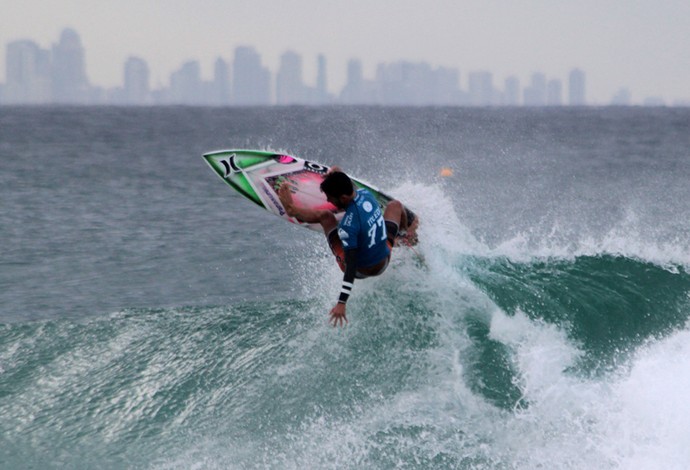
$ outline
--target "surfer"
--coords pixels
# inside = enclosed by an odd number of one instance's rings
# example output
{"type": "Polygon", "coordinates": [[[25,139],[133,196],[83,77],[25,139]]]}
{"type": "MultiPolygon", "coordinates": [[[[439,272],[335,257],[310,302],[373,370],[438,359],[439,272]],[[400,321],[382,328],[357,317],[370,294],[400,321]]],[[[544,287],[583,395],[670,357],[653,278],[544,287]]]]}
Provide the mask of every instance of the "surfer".
{"type": "Polygon", "coordinates": [[[330,310],[330,322],[335,326],[342,326],[348,322],[346,315],[346,303],[352,290],[355,278],[361,279],[382,274],[389,264],[392,249],[398,237],[408,244],[416,244],[416,232],[418,221],[413,213],[409,211],[397,200],[390,201],[383,212],[379,204],[370,192],[365,189],[355,189],[351,179],[337,167],[332,167],[319,187],[331,204],[346,211],[339,223],[331,210],[319,210],[297,207],[293,201],[289,185],[285,181],[279,188],[279,197],[288,215],[307,223],[319,223],[323,229],[330,247],[344,275],[341,289],[337,304],[330,310]]]}

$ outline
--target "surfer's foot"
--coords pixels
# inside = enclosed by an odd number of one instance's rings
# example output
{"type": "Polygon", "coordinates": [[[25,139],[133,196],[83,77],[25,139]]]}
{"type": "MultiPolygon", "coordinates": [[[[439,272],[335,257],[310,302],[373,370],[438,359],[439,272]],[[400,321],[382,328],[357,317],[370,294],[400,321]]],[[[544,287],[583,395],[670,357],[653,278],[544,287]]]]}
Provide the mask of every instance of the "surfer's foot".
{"type": "Polygon", "coordinates": [[[297,216],[297,212],[288,183],[284,181],[278,189],[278,195],[281,202],[287,214],[291,217],[297,216]]]}

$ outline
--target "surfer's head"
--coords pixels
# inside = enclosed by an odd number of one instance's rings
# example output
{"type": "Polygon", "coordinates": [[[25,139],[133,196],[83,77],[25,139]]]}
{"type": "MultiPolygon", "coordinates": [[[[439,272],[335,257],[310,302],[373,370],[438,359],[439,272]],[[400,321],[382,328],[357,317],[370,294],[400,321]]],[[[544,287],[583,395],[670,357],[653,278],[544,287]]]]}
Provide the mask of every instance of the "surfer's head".
{"type": "Polygon", "coordinates": [[[328,201],[340,208],[346,208],[354,194],[354,187],[352,181],[345,173],[338,171],[333,171],[335,172],[328,173],[320,186],[322,192],[326,194],[328,201]]]}

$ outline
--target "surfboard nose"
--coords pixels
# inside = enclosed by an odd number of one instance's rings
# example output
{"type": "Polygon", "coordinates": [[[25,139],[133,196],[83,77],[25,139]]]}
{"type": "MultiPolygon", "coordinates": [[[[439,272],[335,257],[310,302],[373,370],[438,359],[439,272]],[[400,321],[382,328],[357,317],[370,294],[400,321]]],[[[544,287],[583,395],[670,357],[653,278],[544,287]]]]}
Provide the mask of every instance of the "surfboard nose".
{"type": "Polygon", "coordinates": [[[202,156],[206,162],[215,172],[221,176],[223,176],[222,167],[220,163],[221,157],[219,153],[207,153],[202,156]]]}
{"type": "Polygon", "coordinates": [[[235,160],[236,155],[232,152],[220,151],[222,152],[215,152],[204,154],[203,156],[206,161],[217,174],[223,178],[226,178],[234,173],[240,172],[241,170],[238,166],[235,160]]]}

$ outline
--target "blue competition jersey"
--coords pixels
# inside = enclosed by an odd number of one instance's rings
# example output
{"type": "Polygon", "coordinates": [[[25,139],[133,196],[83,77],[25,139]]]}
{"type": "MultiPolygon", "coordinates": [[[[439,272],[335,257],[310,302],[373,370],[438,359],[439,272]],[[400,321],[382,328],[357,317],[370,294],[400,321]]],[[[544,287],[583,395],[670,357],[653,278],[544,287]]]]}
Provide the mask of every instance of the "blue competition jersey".
{"type": "Polygon", "coordinates": [[[347,208],[344,216],[338,225],[338,234],[345,250],[357,248],[357,266],[366,267],[374,265],[389,256],[390,252],[387,242],[387,235],[382,210],[378,203],[371,193],[364,189],[357,189],[355,198],[347,208]]]}

